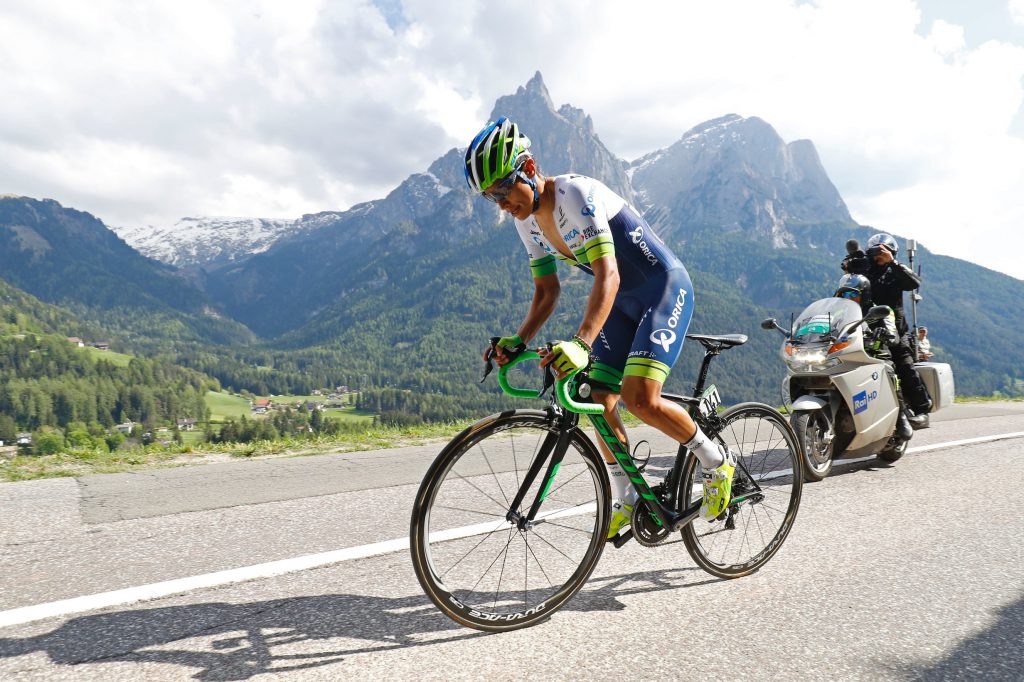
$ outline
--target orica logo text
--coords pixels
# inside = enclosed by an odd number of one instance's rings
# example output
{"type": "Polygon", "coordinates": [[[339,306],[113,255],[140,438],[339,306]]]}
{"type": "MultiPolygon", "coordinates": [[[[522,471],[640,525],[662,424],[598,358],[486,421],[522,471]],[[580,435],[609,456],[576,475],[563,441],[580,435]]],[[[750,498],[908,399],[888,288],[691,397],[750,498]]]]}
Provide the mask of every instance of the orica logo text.
{"type": "Polygon", "coordinates": [[[671,344],[674,343],[677,338],[675,332],[669,329],[656,329],[650,336],[650,340],[662,346],[666,353],[670,351],[671,344]]]}

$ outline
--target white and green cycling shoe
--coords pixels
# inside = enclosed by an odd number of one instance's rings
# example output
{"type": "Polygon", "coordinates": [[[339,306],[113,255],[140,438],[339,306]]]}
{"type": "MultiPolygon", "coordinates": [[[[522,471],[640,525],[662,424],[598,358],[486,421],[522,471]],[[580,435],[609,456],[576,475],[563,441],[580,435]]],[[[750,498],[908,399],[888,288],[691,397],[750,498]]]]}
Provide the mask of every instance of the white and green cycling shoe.
{"type": "Polygon", "coordinates": [[[620,532],[624,528],[632,523],[632,517],[634,506],[627,503],[621,500],[615,499],[612,503],[612,516],[609,528],[608,539],[615,538],[620,532]]]}
{"type": "Polygon", "coordinates": [[[716,468],[700,468],[700,475],[703,486],[703,502],[699,512],[701,517],[708,522],[713,522],[725,511],[731,499],[731,488],[737,461],[735,455],[726,447],[723,452],[724,460],[722,464],[716,468]]]}

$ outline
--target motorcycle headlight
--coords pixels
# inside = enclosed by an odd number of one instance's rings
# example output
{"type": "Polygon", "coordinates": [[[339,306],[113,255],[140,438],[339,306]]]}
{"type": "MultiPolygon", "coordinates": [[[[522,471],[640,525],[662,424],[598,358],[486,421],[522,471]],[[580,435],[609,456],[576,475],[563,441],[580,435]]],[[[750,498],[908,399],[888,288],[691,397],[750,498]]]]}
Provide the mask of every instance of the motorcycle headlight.
{"type": "Polygon", "coordinates": [[[837,358],[828,359],[829,346],[813,346],[809,347],[787,346],[785,360],[790,369],[796,372],[809,372],[820,371],[838,365],[841,361],[837,358]]]}

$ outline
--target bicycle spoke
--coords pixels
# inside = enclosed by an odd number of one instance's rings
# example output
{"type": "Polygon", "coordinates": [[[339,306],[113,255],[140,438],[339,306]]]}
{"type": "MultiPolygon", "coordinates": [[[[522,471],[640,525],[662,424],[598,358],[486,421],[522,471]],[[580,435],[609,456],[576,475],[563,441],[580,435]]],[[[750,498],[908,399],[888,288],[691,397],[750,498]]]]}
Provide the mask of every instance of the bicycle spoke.
{"type": "Polygon", "coordinates": [[[585,466],[581,471],[563,483],[553,490],[548,492],[547,498],[552,498],[560,489],[580,476],[585,473],[589,473],[585,466]]]}
{"type": "Polygon", "coordinates": [[[533,556],[534,560],[541,572],[550,587],[555,587],[536,554],[530,544],[528,537],[524,536],[525,543],[530,555],[533,556]]]}
{"type": "Polygon", "coordinates": [[[506,544],[501,567],[499,574],[497,586],[495,590],[495,599],[492,608],[497,605],[497,601],[501,586],[501,582],[504,575],[505,564],[508,557],[508,549],[515,534],[510,530],[509,540],[506,544]]]}
{"type": "Polygon", "coordinates": [[[579,561],[570,557],[550,542],[537,531],[536,526],[532,531],[536,536],[536,537],[567,559],[569,562],[579,563],[579,561]]]}
{"type": "Polygon", "coordinates": [[[509,539],[484,571],[476,582],[469,591],[470,593],[474,592],[479,584],[498,560],[498,559],[502,557],[507,550],[508,545],[511,541],[514,529],[510,528],[509,531],[509,539]]]}
{"type": "Polygon", "coordinates": [[[588,535],[592,535],[594,531],[581,528],[578,528],[562,524],[556,523],[552,521],[547,521],[546,524],[560,528],[586,534],[588,535]]]}
{"type": "Polygon", "coordinates": [[[537,413],[521,414],[501,415],[466,436],[464,446],[455,440],[445,451],[418,493],[413,522],[414,570],[434,604],[460,622],[487,630],[515,629],[547,617],[576,591],[592,569],[606,544],[593,527],[607,520],[600,456],[582,434],[570,434],[556,480],[549,481],[539,474],[526,490],[526,473],[534,464],[543,468],[547,448],[562,427],[537,413]],[[542,511],[527,531],[508,521],[509,511],[523,513],[549,482],[542,511]],[[510,509],[512,497],[523,497],[521,508],[510,509]],[[543,612],[531,612],[540,603],[547,604],[543,612]]]}
{"type": "Polygon", "coordinates": [[[467,557],[491,537],[496,532],[501,529],[501,526],[488,533],[475,545],[469,550],[457,561],[440,575],[444,577],[452,570],[457,566],[467,557]]]}
{"type": "Polygon", "coordinates": [[[494,518],[495,514],[478,510],[456,507],[448,505],[435,505],[434,509],[437,510],[442,509],[450,511],[459,511],[473,514],[477,514],[489,517],[494,518]]]}
{"type": "Polygon", "coordinates": [[[481,451],[484,460],[488,467],[493,478],[494,478],[500,492],[505,501],[506,506],[510,506],[509,499],[505,494],[497,475],[494,470],[486,453],[481,443],[477,444],[481,451]]]}
{"type": "Polygon", "coordinates": [[[526,550],[524,553],[524,575],[523,598],[524,607],[529,604],[528,594],[529,592],[529,548],[528,541],[524,535],[523,539],[526,550]]]}
{"type": "Polygon", "coordinates": [[[469,480],[457,472],[453,471],[453,473],[460,479],[475,489],[483,495],[495,503],[498,508],[508,510],[508,502],[504,505],[489,494],[484,491],[469,480]]]}
{"type": "Polygon", "coordinates": [[[570,510],[588,506],[593,504],[593,502],[584,502],[568,507],[554,510],[546,514],[537,517],[535,520],[539,522],[557,514],[566,514],[570,510]]]}
{"type": "Polygon", "coordinates": [[[518,490],[520,486],[519,478],[518,474],[519,470],[515,447],[515,438],[514,434],[510,434],[510,440],[514,465],[513,467],[513,471],[515,475],[516,483],[516,490],[518,490]]]}

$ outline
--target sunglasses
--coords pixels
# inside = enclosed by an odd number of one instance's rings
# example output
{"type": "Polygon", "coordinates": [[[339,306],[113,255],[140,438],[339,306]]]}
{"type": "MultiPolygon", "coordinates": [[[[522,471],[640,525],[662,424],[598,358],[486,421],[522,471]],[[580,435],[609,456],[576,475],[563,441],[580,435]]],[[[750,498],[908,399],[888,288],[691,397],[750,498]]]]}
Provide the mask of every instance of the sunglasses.
{"type": "Polygon", "coordinates": [[[856,293],[851,291],[841,292],[841,297],[847,299],[855,299],[859,300],[860,296],[856,293]]]}
{"type": "Polygon", "coordinates": [[[514,187],[521,174],[521,165],[515,169],[505,178],[491,187],[483,193],[483,197],[494,203],[499,203],[507,199],[514,187]]]}

